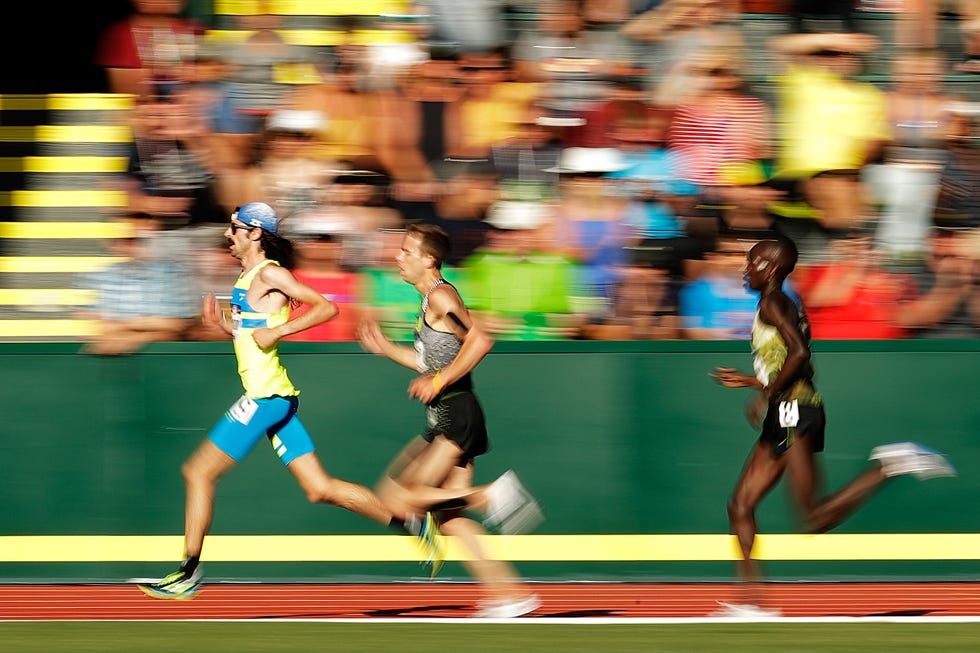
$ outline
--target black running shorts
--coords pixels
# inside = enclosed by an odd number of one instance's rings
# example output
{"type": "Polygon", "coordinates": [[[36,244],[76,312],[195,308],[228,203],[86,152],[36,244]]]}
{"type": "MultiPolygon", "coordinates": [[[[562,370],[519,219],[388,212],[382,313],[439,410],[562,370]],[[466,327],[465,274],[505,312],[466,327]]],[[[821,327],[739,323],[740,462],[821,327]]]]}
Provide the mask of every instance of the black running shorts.
{"type": "Polygon", "coordinates": [[[489,446],[484,414],[476,396],[470,391],[450,391],[438,398],[426,408],[427,427],[422,437],[430,443],[437,435],[442,435],[459,446],[464,452],[466,458],[473,458],[488,451],[489,446]]]}
{"type": "Polygon", "coordinates": [[[773,458],[781,456],[798,438],[806,437],[814,453],[823,451],[824,447],[826,418],[823,405],[811,406],[802,405],[795,401],[770,402],[760,437],[760,441],[769,444],[773,458]]]}

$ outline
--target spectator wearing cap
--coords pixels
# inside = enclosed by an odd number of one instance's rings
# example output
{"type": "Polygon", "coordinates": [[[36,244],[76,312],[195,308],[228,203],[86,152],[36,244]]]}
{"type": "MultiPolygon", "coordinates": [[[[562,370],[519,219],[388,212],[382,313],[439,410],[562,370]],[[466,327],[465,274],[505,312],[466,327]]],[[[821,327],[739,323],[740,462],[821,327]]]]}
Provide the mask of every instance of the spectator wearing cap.
{"type": "MultiPolygon", "coordinates": [[[[515,136],[493,145],[490,159],[499,176],[502,199],[523,200],[553,199],[556,195],[553,174],[544,171],[556,167],[563,146],[566,127],[556,123],[533,102],[523,113],[515,118],[517,131],[515,136]]],[[[581,124],[582,119],[575,119],[575,124],[581,124]]]]}
{"type": "Polygon", "coordinates": [[[554,248],[582,263],[582,274],[575,293],[575,298],[590,307],[586,310],[597,321],[602,321],[610,314],[627,259],[624,247],[629,243],[630,229],[628,223],[630,199],[617,192],[618,182],[610,178],[608,174],[625,170],[628,165],[616,148],[572,148],[563,149],[557,166],[548,170],[559,178],[560,197],[556,204],[556,217],[554,225],[554,248]]]}
{"type": "Polygon", "coordinates": [[[317,157],[315,150],[315,134],[325,121],[323,114],[317,111],[278,110],[268,117],[256,159],[240,171],[227,171],[222,181],[222,201],[227,206],[236,206],[244,203],[245,199],[257,197],[274,208],[282,221],[286,223],[302,213],[319,209],[327,203],[326,189],[336,174],[338,165],[334,162],[317,157]]]}
{"type": "Polygon", "coordinates": [[[501,200],[490,206],[484,221],[490,228],[486,244],[464,261],[462,267],[467,272],[469,305],[479,316],[483,325],[499,339],[546,339],[576,337],[587,316],[573,309],[573,301],[580,265],[577,261],[553,249],[552,228],[554,207],[549,201],[501,200]]]}

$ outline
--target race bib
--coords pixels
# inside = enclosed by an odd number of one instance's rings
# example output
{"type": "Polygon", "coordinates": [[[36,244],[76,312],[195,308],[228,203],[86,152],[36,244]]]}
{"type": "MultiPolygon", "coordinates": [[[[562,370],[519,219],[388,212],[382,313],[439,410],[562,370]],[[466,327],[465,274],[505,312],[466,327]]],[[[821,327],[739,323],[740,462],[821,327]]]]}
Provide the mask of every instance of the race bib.
{"type": "Polygon", "coordinates": [[[797,426],[799,422],[799,408],[797,400],[780,402],[778,408],[779,425],[784,428],[797,426]]]}
{"type": "Polygon", "coordinates": [[[234,340],[238,340],[239,331],[241,330],[242,322],[241,307],[236,304],[232,304],[231,307],[232,329],[232,337],[234,340]]]}
{"type": "Polygon", "coordinates": [[[256,412],[258,407],[257,403],[253,400],[243,395],[239,400],[236,401],[228,411],[228,415],[234,420],[244,425],[248,424],[256,412]]]}

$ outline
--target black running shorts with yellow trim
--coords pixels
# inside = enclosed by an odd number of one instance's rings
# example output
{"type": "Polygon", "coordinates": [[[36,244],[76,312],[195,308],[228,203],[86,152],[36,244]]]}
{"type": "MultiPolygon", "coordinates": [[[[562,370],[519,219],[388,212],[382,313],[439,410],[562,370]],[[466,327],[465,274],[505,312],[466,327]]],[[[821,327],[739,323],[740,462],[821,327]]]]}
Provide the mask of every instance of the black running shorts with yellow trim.
{"type": "Polygon", "coordinates": [[[427,428],[422,437],[429,443],[438,435],[443,435],[462,449],[466,458],[473,458],[488,451],[489,445],[484,415],[481,405],[473,392],[466,390],[452,390],[441,395],[432,403],[426,407],[427,428]]]}
{"type": "Polygon", "coordinates": [[[769,445],[773,458],[779,457],[789,449],[798,438],[806,437],[814,454],[824,450],[826,420],[823,405],[812,406],[800,404],[796,399],[788,401],[770,402],[759,440],[769,445]]]}

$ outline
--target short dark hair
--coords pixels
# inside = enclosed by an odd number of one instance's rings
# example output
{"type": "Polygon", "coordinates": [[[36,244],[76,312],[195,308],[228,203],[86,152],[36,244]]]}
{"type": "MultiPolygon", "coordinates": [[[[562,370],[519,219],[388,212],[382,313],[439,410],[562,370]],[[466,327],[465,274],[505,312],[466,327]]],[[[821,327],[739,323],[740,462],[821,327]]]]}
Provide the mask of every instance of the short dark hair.
{"type": "Polygon", "coordinates": [[[788,272],[792,272],[799,259],[799,252],[794,240],[784,235],[779,235],[774,239],[778,244],[781,251],[785,257],[785,263],[788,272]]]}
{"type": "Polygon", "coordinates": [[[451,241],[446,231],[437,225],[426,223],[412,223],[407,226],[405,235],[418,235],[420,242],[420,248],[423,253],[434,257],[436,269],[439,269],[448,256],[451,250],[451,241]]]}

